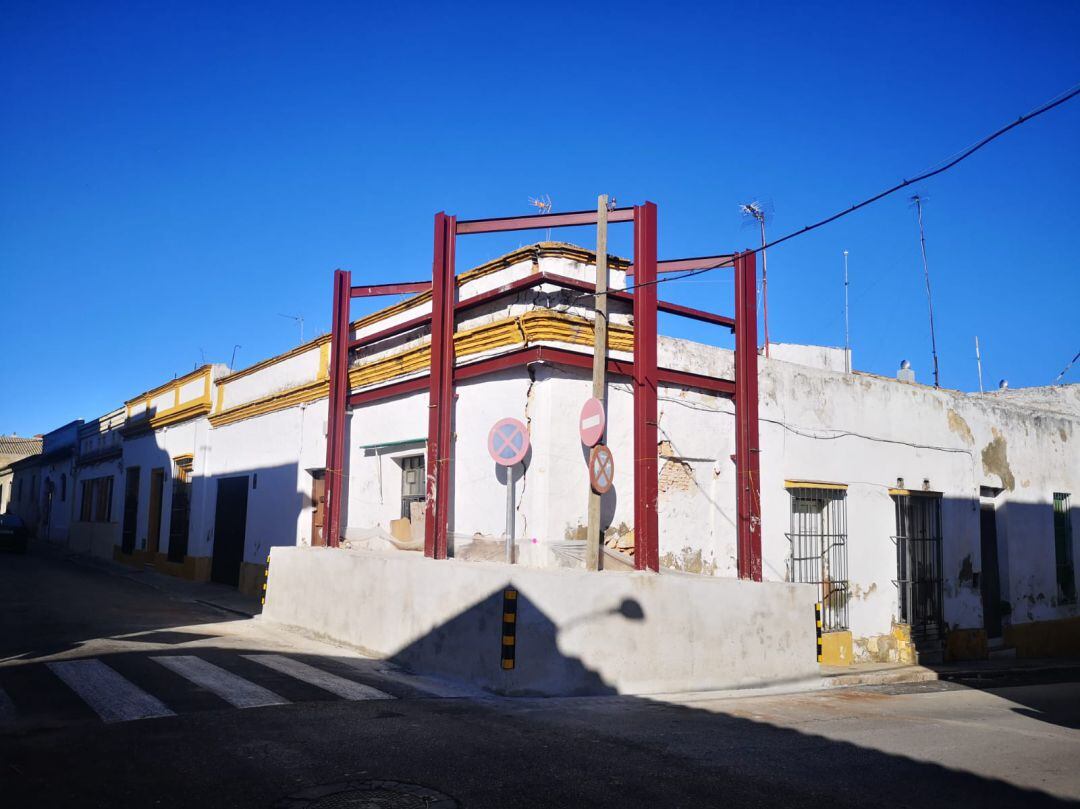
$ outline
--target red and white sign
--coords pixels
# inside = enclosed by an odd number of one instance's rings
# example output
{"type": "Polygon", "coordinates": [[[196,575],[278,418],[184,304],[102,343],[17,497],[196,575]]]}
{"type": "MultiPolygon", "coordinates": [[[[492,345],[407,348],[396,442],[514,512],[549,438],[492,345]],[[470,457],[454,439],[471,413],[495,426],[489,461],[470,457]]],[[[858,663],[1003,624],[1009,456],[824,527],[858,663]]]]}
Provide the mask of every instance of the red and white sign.
{"type": "Polygon", "coordinates": [[[599,494],[605,494],[612,488],[614,476],[614,462],[612,453],[608,447],[602,444],[594,447],[590,452],[589,463],[590,485],[599,494]]]}
{"type": "Polygon", "coordinates": [[[492,458],[497,464],[508,467],[513,466],[523,460],[529,449],[529,437],[526,426],[520,420],[512,418],[504,418],[496,423],[489,432],[488,441],[488,451],[492,458]]]}
{"type": "Polygon", "coordinates": [[[606,418],[603,403],[595,398],[589,398],[582,408],[579,423],[580,440],[587,446],[591,447],[597,445],[604,433],[606,422],[606,418]]]}

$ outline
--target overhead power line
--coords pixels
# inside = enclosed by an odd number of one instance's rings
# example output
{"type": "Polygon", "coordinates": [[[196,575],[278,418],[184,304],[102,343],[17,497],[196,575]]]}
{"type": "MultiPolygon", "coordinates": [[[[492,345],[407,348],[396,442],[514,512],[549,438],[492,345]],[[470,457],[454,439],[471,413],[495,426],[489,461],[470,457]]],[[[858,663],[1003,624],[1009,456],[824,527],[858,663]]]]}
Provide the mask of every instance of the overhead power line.
{"type": "MultiPolygon", "coordinates": [[[[1063,104],[1080,94],[1080,83],[1016,120],[1000,128],[936,167],[904,181],[828,217],[762,245],[758,248],[746,252],[758,253],[794,238],[810,232],[870,205],[909,186],[946,172],[1009,131],[1063,104]]],[[[628,290],[680,280],[734,265],[733,259],[728,259],[714,265],[660,278],[653,281],[632,285],[628,290]]]]}

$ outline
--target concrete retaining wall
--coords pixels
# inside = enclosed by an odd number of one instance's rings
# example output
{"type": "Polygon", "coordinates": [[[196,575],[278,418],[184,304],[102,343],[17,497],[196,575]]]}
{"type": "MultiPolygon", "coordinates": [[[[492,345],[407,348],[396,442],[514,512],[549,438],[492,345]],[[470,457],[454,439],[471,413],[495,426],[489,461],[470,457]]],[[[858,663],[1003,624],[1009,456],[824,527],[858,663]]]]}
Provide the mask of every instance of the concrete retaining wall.
{"type": "Polygon", "coordinates": [[[576,570],[545,570],[486,563],[429,560],[412,553],[389,554],[304,547],[275,547],[271,554],[268,595],[262,619],[291,626],[388,658],[416,672],[456,679],[496,693],[543,695],[676,692],[766,685],[817,677],[813,586],[769,582],[755,583],[678,573],[588,573],[576,570]],[[500,666],[504,589],[508,584],[519,590],[515,669],[506,671],[500,666]]]}

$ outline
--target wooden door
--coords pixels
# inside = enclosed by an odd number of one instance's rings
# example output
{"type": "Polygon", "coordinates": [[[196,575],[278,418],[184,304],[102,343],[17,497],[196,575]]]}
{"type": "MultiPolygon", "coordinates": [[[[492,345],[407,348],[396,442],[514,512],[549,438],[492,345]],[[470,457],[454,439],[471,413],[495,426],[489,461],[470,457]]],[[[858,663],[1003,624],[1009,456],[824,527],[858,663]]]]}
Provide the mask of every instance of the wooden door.
{"type": "Polygon", "coordinates": [[[326,498],[325,491],[325,476],[322,470],[312,471],[312,498],[313,504],[311,538],[311,545],[316,546],[325,546],[326,542],[324,531],[324,525],[326,498]]]}

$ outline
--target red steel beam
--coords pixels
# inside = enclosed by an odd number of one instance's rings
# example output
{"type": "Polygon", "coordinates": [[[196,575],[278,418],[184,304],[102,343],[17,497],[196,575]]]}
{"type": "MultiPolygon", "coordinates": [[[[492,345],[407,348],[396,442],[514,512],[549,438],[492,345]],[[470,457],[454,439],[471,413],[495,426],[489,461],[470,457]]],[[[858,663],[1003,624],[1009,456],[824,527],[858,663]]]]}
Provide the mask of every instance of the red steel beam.
{"type": "Polygon", "coordinates": [[[738,255],[735,261],[735,298],[736,318],[735,341],[735,385],[737,520],[738,574],[740,578],[761,581],[762,575],[760,480],[760,454],[758,412],[756,270],[755,252],[749,251],[738,255]]]}
{"type": "Polygon", "coordinates": [[[657,365],[658,310],[657,285],[657,213],[655,204],[647,202],[635,208],[634,229],[634,257],[638,270],[638,285],[634,294],[634,359],[633,378],[634,400],[633,406],[634,446],[635,567],[640,570],[659,571],[657,502],[658,496],[657,405],[658,370],[657,365]]]}
{"type": "Polygon", "coordinates": [[[448,550],[448,515],[450,500],[451,429],[454,405],[453,381],[454,367],[454,311],[456,292],[456,280],[454,264],[455,242],[455,218],[440,212],[435,218],[432,300],[432,321],[429,387],[428,461],[426,475],[425,556],[446,559],[448,550]]]}
{"type": "MultiPolygon", "coordinates": [[[[463,220],[457,223],[456,230],[457,235],[575,226],[596,224],[598,219],[597,211],[593,209],[584,211],[472,220],[463,220]]],[[[634,217],[634,208],[615,208],[608,215],[608,222],[631,222],[634,217]]]]}
{"type": "Polygon", "coordinates": [[[350,350],[376,343],[380,341],[412,330],[430,323],[432,319],[432,314],[425,314],[371,334],[359,337],[349,343],[350,350]]]}
{"type": "MultiPolygon", "coordinates": [[[[727,265],[730,266],[734,259],[734,254],[717,254],[719,255],[683,259],[658,261],[657,272],[661,274],[675,272],[684,272],[702,269],[712,269],[727,265]]],[[[634,266],[630,265],[627,270],[628,277],[634,275],[634,266]]]]}
{"type": "Polygon", "coordinates": [[[682,316],[690,319],[715,325],[719,325],[734,331],[736,322],[734,318],[727,317],[669,302],[658,301],[658,311],[682,316]]]}
{"type": "Polygon", "coordinates": [[[374,285],[352,286],[350,292],[351,298],[370,297],[401,294],[426,292],[431,289],[431,283],[426,281],[420,282],[405,282],[374,285]]]}
{"type": "Polygon", "coordinates": [[[312,544],[324,544],[334,547],[338,547],[343,511],[342,499],[344,466],[346,462],[345,447],[345,411],[349,385],[348,380],[348,340],[350,324],[350,297],[351,273],[336,269],[334,277],[333,303],[329,377],[327,448],[325,475],[326,485],[326,512],[324,516],[324,538],[312,537],[312,544]]]}

